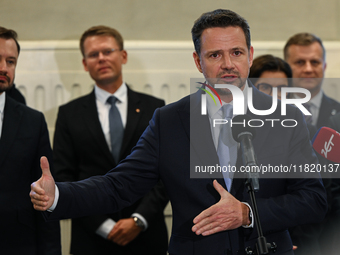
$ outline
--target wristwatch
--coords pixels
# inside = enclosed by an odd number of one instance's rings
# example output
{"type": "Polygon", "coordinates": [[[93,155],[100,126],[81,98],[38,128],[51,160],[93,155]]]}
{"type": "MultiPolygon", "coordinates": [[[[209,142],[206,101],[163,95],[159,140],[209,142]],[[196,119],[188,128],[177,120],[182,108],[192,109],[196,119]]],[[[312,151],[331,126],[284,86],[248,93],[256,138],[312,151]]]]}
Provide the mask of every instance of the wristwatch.
{"type": "Polygon", "coordinates": [[[135,223],[135,225],[139,227],[143,230],[145,230],[145,225],[142,220],[135,216],[134,215],[133,219],[135,223]]]}

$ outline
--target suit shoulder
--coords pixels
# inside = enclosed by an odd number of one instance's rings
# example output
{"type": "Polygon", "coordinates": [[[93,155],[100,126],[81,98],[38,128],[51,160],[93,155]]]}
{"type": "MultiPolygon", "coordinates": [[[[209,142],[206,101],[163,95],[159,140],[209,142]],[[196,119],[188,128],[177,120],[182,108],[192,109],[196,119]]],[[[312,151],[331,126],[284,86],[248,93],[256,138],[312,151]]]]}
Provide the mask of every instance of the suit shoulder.
{"type": "Polygon", "coordinates": [[[164,112],[173,111],[189,111],[190,109],[190,101],[192,102],[194,102],[190,100],[196,100],[193,98],[197,97],[194,94],[187,96],[175,102],[168,104],[160,109],[164,112]]]}
{"type": "Polygon", "coordinates": [[[143,100],[155,103],[162,104],[164,105],[165,103],[163,99],[158,98],[154,96],[139,92],[138,92],[131,90],[130,89],[131,93],[135,93],[137,96],[143,100]]]}
{"type": "Polygon", "coordinates": [[[333,129],[334,129],[339,132],[340,132],[340,113],[335,114],[337,115],[330,116],[327,126],[328,126],[333,129]]]}
{"type": "Polygon", "coordinates": [[[60,108],[65,109],[71,109],[78,106],[78,105],[82,104],[86,102],[93,96],[94,99],[94,97],[91,92],[90,94],[85,95],[78,98],[72,100],[60,106],[60,108]]]}
{"type": "Polygon", "coordinates": [[[326,103],[333,106],[333,107],[337,107],[335,108],[340,109],[340,102],[339,102],[336,100],[327,96],[328,95],[323,94],[323,98],[322,100],[323,102],[321,103],[326,103]]]}
{"type": "Polygon", "coordinates": [[[21,103],[17,101],[12,98],[8,97],[6,97],[6,102],[7,102],[9,107],[13,107],[18,110],[24,113],[24,115],[29,115],[31,119],[34,116],[41,118],[41,117],[45,118],[44,117],[43,113],[39,111],[21,103]]]}

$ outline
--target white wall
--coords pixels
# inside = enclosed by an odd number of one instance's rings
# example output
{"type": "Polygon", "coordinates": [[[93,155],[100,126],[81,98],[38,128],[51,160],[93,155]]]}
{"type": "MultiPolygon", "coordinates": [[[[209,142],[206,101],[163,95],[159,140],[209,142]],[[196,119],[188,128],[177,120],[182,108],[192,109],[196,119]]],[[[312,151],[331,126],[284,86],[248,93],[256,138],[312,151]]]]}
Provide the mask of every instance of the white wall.
{"type": "MultiPolygon", "coordinates": [[[[57,111],[59,106],[73,99],[90,92],[93,86],[93,82],[83,68],[81,55],[78,46],[78,41],[21,41],[22,48],[19,58],[15,82],[20,91],[25,95],[28,105],[44,113],[48,123],[51,138],[53,134],[57,111]]],[[[190,78],[201,78],[202,76],[197,70],[192,57],[193,47],[192,42],[188,41],[127,41],[124,46],[128,52],[128,63],[123,67],[124,79],[133,89],[165,99],[166,103],[171,103],[181,98],[189,93],[190,78]]],[[[340,42],[325,42],[327,57],[326,77],[330,78],[340,78],[340,42]]],[[[282,57],[283,41],[261,42],[256,40],[253,44],[255,57],[264,54],[271,54],[282,57]]],[[[335,79],[327,81],[323,88],[328,95],[336,99],[340,99],[340,89],[335,79]]]]}

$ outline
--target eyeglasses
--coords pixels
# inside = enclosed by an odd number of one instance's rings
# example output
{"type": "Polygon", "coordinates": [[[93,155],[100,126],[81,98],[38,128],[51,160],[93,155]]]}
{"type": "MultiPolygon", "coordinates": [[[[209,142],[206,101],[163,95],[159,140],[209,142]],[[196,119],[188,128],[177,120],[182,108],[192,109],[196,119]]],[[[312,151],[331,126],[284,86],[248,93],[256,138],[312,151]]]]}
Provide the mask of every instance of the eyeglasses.
{"type": "Polygon", "coordinates": [[[122,51],[119,49],[112,49],[108,48],[110,49],[106,49],[99,51],[90,52],[90,53],[86,55],[86,58],[92,59],[96,59],[98,58],[100,53],[102,53],[102,55],[108,57],[106,56],[110,56],[113,52],[118,51],[122,51]]]}
{"type": "MultiPolygon", "coordinates": [[[[260,83],[259,85],[258,83],[256,87],[259,88],[257,89],[264,93],[270,95],[272,94],[273,86],[267,83],[260,83]]],[[[281,95],[281,88],[285,87],[289,87],[286,85],[278,85],[280,86],[276,86],[279,95],[280,93],[281,95]]]]}

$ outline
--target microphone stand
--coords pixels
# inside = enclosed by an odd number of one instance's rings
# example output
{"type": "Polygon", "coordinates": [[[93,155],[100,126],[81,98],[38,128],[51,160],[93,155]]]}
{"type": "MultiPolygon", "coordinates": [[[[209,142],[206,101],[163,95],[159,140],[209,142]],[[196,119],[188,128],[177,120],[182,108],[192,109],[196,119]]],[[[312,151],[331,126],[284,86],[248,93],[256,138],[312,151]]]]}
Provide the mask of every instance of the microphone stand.
{"type": "MultiPolygon", "coordinates": [[[[252,209],[253,211],[253,216],[255,223],[257,231],[258,236],[257,241],[254,248],[248,247],[245,250],[247,255],[265,255],[270,253],[268,252],[272,252],[275,253],[277,246],[275,242],[271,243],[267,243],[266,239],[263,235],[263,234],[260,222],[256,201],[253,179],[251,178],[251,174],[250,172],[247,178],[246,177],[245,185],[247,188],[250,197],[252,209]]],[[[255,183],[256,191],[260,190],[259,189],[259,184],[257,179],[257,182],[255,177],[255,183]]]]}

